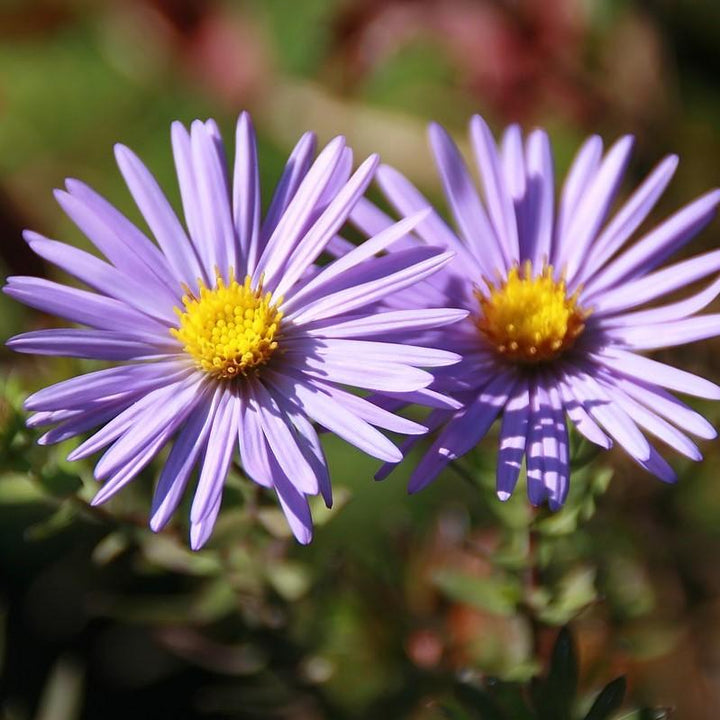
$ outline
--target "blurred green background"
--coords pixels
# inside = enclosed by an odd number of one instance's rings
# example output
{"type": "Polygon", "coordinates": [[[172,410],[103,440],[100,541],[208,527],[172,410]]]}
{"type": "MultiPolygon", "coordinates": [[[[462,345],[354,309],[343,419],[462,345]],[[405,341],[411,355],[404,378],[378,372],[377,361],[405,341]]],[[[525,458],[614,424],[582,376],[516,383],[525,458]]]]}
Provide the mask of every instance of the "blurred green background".
{"type": "MultiPolygon", "coordinates": [[[[554,517],[530,512],[522,492],[504,506],[492,494],[494,436],[469,460],[466,474],[449,471],[425,492],[407,499],[403,469],[380,485],[370,480],[377,464],[332,438],[326,442],[338,501],[332,513],[318,509],[316,540],[305,549],[291,542],[271,498],[238,476],[230,479],[219,526],[207,550],[194,555],[186,549],[185,512],[159,537],[145,529],[154,473],[148,470],[105,509],[89,510],[92,465],[63,460],[73,443],[50,449],[35,447],[33,433],[23,428],[22,398],[42,386],[91,367],[82,362],[14,356],[4,349],[0,413],[0,717],[5,720],[241,718],[411,720],[442,718],[458,673],[523,682],[544,668],[559,626],[571,622],[581,663],[577,713],[586,710],[600,686],[620,673],[628,677],[627,719],[642,705],[673,707],[678,720],[715,720],[720,712],[720,443],[705,443],[702,465],[672,459],[682,478],[677,487],[665,487],[613,453],[587,464],[587,448],[578,445],[572,496],[567,508],[554,517]]],[[[19,237],[22,227],[83,245],[87,243],[62,215],[50,192],[72,176],[89,183],[138,221],[112,159],[112,143],[123,141],[139,153],[177,203],[169,141],[170,121],[215,116],[229,139],[239,110],[250,109],[259,135],[262,181],[266,199],[294,141],[309,128],[323,141],[344,133],[359,159],[376,150],[442,205],[424,128],[431,118],[445,124],[463,146],[468,116],[480,111],[497,132],[513,120],[549,128],[561,172],[586,134],[598,131],[608,142],[627,131],[638,137],[628,188],[666,153],[680,153],[681,167],[654,218],[663,216],[717,183],[720,157],[720,3],[712,0],[117,0],[0,0],[0,254],[5,274],[50,274],[19,237]]],[[[666,352],[664,358],[720,382],[719,341],[666,352]]],[[[0,297],[1,337],[54,322],[0,297]]],[[[692,252],[719,245],[720,227],[715,221],[692,246],[692,252]]],[[[697,404],[718,425],[720,406],[697,404]]]]}

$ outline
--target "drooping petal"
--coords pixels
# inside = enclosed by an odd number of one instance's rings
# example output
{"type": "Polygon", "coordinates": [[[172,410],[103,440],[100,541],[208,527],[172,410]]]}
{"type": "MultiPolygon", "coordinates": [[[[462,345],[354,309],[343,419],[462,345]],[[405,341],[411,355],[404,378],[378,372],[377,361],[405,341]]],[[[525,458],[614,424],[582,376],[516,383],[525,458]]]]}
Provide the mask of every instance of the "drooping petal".
{"type": "Polygon", "coordinates": [[[318,480],[312,468],[299,448],[294,429],[290,427],[287,417],[281,410],[272,395],[261,382],[252,382],[247,383],[250,401],[254,404],[265,437],[275,459],[287,477],[292,479],[298,490],[305,494],[317,494],[319,490],[318,480]]]}
{"type": "Polygon", "coordinates": [[[702,456],[698,448],[686,435],[633,399],[610,381],[604,381],[603,386],[605,391],[613,401],[617,403],[626,413],[634,419],[636,423],[680,453],[685,455],[691,459],[697,461],[701,460],[702,456]]]}
{"type": "Polygon", "coordinates": [[[193,523],[198,523],[206,518],[213,510],[222,493],[235,447],[238,430],[239,406],[236,395],[226,391],[221,397],[210,429],[197,487],[191,509],[190,518],[193,523]]]}
{"type": "Polygon", "coordinates": [[[475,401],[465,409],[457,412],[440,433],[426,454],[413,471],[408,484],[408,491],[412,493],[419,491],[433,480],[447,464],[465,454],[485,435],[505,404],[516,383],[515,378],[507,374],[500,374],[493,379],[481,392],[475,401]]]}
{"type": "Polygon", "coordinates": [[[398,462],[403,458],[395,445],[377,430],[332,398],[318,386],[287,375],[267,370],[266,375],[269,383],[290,401],[305,410],[306,414],[316,422],[370,455],[389,462],[398,462]]]}
{"type": "Polygon", "coordinates": [[[191,474],[201,453],[205,447],[222,391],[218,388],[210,397],[197,405],[191,413],[175,441],[160,474],[153,497],[151,511],[150,526],[153,531],[157,532],[165,526],[179,505],[191,474]]]}
{"type": "Polygon", "coordinates": [[[498,497],[505,502],[511,496],[516,484],[525,452],[530,414],[528,382],[522,378],[504,408],[500,432],[499,450],[497,464],[496,486],[498,497]]]}

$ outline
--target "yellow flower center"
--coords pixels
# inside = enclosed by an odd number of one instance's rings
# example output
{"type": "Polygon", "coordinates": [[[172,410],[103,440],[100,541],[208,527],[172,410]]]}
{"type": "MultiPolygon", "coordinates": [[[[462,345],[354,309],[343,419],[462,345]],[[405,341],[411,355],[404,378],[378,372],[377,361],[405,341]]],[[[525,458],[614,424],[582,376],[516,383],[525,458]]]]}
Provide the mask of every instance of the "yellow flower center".
{"type": "Polygon", "coordinates": [[[188,290],[183,298],[184,310],[175,308],[181,327],[170,329],[171,334],[181,341],[186,352],[193,357],[199,367],[219,379],[233,379],[267,363],[278,345],[277,340],[282,314],[271,300],[271,293],[263,294],[262,284],[256,289],[252,289],[250,276],[246,277],[242,285],[233,279],[227,286],[219,275],[214,289],[209,289],[200,281],[199,298],[188,290]]]}
{"type": "Polygon", "coordinates": [[[572,346],[576,339],[582,332],[589,312],[579,307],[577,301],[578,291],[568,297],[564,280],[554,281],[552,266],[545,266],[541,275],[532,277],[532,266],[528,260],[521,271],[517,266],[511,269],[506,280],[496,285],[489,282],[489,296],[475,289],[481,312],[476,321],[477,326],[500,354],[512,361],[524,364],[534,364],[544,362],[555,358],[572,346]]]}

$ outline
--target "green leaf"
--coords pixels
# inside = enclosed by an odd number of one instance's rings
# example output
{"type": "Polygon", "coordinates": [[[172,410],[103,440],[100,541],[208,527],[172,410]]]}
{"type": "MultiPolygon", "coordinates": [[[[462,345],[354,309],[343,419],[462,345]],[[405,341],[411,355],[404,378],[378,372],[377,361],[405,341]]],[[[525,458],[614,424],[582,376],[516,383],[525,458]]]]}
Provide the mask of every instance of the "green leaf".
{"type": "Polygon", "coordinates": [[[447,596],[452,600],[500,615],[510,615],[514,613],[517,605],[521,601],[522,590],[517,578],[499,576],[488,578],[481,578],[465,573],[453,570],[445,570],[435,573],[433,580],[435,585],[447,596]]]}
{"type": "Polygon", "coordinates": [[[27,528],[24,535],[27,540],[38,541],[49,538],[68,527],[73,521],[77,514],[76,509],[69,503],[67,502],[60,505],[57,510],[44,520],[27,528]]]}
{"type": "Polygon", "coordinates": [[[266,575],[271,585],[281,597],[290,602],[298,600],[307,593],[311,585],[311,580],[307,568],[299,563],[286,561],[281,563],[269,565],[266,570],[266,575]]]}
{"type": "Polygon", "coordinates": [[[488,692],[479,686],[466,683],[459,683],[456,687],[456,694],[458,698],[466,707],[472,711],[473,715],[481,720],[509,720],[505,714],[495,702],[488,692]]]}
{"type": "Polygon", "coordinates": [[[584,720],[607,720],[622,706],[626,691],[626,682],[625,678],[621,676],[611,682],[601,691],[584,720]]]}
{"type": "Polygon", "coordinates": [[[595,578],[596,568],[581,566],[572,570],[560,581],[551,601],[544,609],[538,612],[539,619],[548,624],[560,625],[569,622],[585,607],[596,600],[597,596],[595,585],[595,578]]]}
{"type": "Polygon", "coordinates": [[[77,474],[69,473],[55,467],[44,469],[40,477],[40,481],[43,487],[51,494],[58,497],[67,497],[77,492],[82,486],[82,480],[77,474]]]}
{"type": "Polygon", "coordinates": [[[469,720],[468,716],[463,712],[453,707],[446,705],[442,705],[438,707],[443,716],[449,720],[469,720]]]}
{"type": "Polygon", "coordinates": [[[567,628],[563,628],[558,635],[552,654],[550,669],[546,680],[538,684],[535,695],[539,717],[543,720],[571,720],[571,714],[577,690],[578,676],[578,668],[577,657],[571,633],[567,628]]]}
{"type": "Polygon", "coordinates": [[[20,474],[5,474],[0,479],[0,504],[14,505],[27,504],[39,502],[46,500],[46,497],[38,485],[33,482],[29,476],[20,474]]]}

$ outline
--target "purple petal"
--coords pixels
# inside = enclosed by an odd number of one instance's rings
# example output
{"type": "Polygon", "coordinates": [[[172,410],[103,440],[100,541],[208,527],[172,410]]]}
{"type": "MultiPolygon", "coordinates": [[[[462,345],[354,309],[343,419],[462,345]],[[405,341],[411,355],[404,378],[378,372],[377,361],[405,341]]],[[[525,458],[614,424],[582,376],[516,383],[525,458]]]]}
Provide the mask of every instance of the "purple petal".
{"type": "Polygon", "coordinates": [[[427,430],[425,426],[395,414],[374,403],[329,384],[318,382],[317,385],[321,387],[323,391],[358,417],[372,425],[394,432],[413,435],[420,435],[425,434],[427,430]]]}
{"type": "Polygon", "coordinates": [[[301,493],[313,495],[319,492],[318,480],[312,468],[299,448],[295,435],[295,431],[289,427],[287,418],[278,406],[272,395],[261,382],[248,382],[248,391],[251,402],[255,407],[267,442],[279,466],[301,493]]]}
{"type": "Polygon", "coordinates": [[[62,208],[94,245],[121,271],[151,285],[160,285],[158,292],[169,293],[170,297],[180,299],[181,289],[166,259],[153,243],[131,222],[105,199],[88,186],[78,180],[68,179],[66,184],[69,194],[57,190],[55,196],[62,208]]]}
{"type": "Polygon", "coordinates": [[[375,362],[420,367],[439,367],[453,365],[460,360],[462,356],[448,350],[398,343],[353,339],[323,337],[325,338],[308,338],[288,339],[284,346],[288,352],[298,351],[323,357],[328,357],[346,361],[356,361],[362,357],[362,364],[375,362]]]}
{"type": "Polygon", "coordinates": [[[286,476],[271,453],[269,457],[274,480],[274,485],[281,507],[295,538],[302,544],[308,544],[312,538],[312,520],[306,497],[300,492],[286,476]]]}
{"type": "MultiPolygon", "coordinates": [[[[678,161],[677,156],[671,155],[663,160],[630,197],[599,236],[591,248],[585,265],[586,273],[591,274],[607,262],[641,224],[651,211],[669,183],[677,167],[678,161]]],[[[585,282],[585,273],[579,278],[579,282],[585,282]]]]}
{"type": "Polygon", "coordinates": [[[440,253],[436,249],[419,247],[415,249],[393,253],[378,259],[373,263],[374,279],[327,295],[321,299],[287,315],[297,326],[313,320],[318,320],[346,313],[371,304],[387,295],[398,291],[421,280],[437,271],[453,258],[453,253],[440,253]]]}
{"type": "Polygon", "coordinates": [[[608,348],[597,358],[598,362],[609,368],[614,372],[643,381],[650,381],[654,384],[672,390],[709,399],[720,400],[720,386],[696,375],[667,365],[643,356],[619,349],[608,348]]]}
{"type": "Polygon", "coordinates": [[[401,215],[408,217],[429,208],[431,212],[415,229],[415,233],[429,245],[449,249],[456,253],[469,274],[479,278],[482,274],[483,270],[479,260],[469,251],[444,222],[428,201],[404,176],[392,167],[382,164],[377,171],[376,180],[390,203],[401,215]]]}
{"type": "Polygon", "coordinates": [[[233,185],[233,218],[240,248],[240,267],[236,268],[240,277],[254,272],[261,248],[259,244],[259,233],[261,213],[257,151],[255,134],[251,119],[247,112],[243,112],[239,117],[236,130],[236,152],[233,185]]]}
{"type": "Polygon", "coordinates": [[[407,235],[427,213],[421,212],[392,225],[377,236],[366,241],[329,265],[325,267],[310,281],[299,286],[299,291],[289,293],[290,297],[283,307],[284,312],[288,312],[298,305],[301,299],[305,305],[327,293],[329,288],[334,291],[346,286],[352,280],[353,274],[349,271],[407,235]],[[331,284],[333,280],[337,281],[331,284]]]}
{"type": "Polygon", "coordinates": [[[205,125],[198,119],[191,124],[191,148],[198,194],[198,205],[202,230],[203,257],[206,257],[205,274],[213,281],[218,270],[225,281],[229,283],[229,267],[240,270],[237,244],[231,211],[230,189],[228,185],[225,168],[216,146],[205,125]]]}
{"type": "Polygon", "coordinates": [[[187,381],[169,383],[144,395],[116,416],[102,428],[68,454],[68,460],[73,461],[89,456],[114,441],[134,426],[137,421],[149,411],[156,411],[160,408],[179,392],[187,381]]]}
{"type": "Polygon", "coordinates": [[[508,373],[497,375],[465,410],[458,411],[445,427],[412,473],[407,490],[412,493],[419,491],[431,482],[447,464],[463,455],[473,448],[486,433],[505,404],[515,384],[515,378],[508,373]]]}
{"type": "Polygon", "coordinates": [[[296,249],[288,259],[282,271],[282,275],[276,284],[274,273],[268,269],[266,279],[267,285],[282,297],[300,278],[308,267],[315,261],[329,241],[345,222],[357,199],[363,195],[369,185],[378,163],[378,156],[374,155],[368,158],[334,197],[326,209],[297,245],[296,249]]]}
{"type": "Polygon", "coordinates": [[[275,231],[277,225],[297,191],[303,179],[309,170],[316,145],[315,133],[307,132],[300,139],[293,150],[287,162],[282,175],[277,185],[261,229],[261,239],[259,250],[261,254],[267,241],[275,231]]]}
{"type": "Polygon", "coordinates": [[[176,120],[171,126],[171,138],[174,160],[186,224],[189,231],[189,236],[201,265],[205,269],[201,277],[206,285],[212,286],[214,279],[214,269],[210,256],[210,245],[205,241],[203,221],[203,210],[200,203],[200,196],[192,152],[190,136],[184,126],[176,120]]]}
{"type": "Polygon", "coordinates": [[[319,357],[307,356],[303,353],[288,351],[283,358],[286,362],[309,378],[315,378],[377,391],[412,391],[426,387],[432,383],[434,378],[429,372],[397,363],[364,361],[360,364],[349,363],[347,357],[334,355],[319,357]]]}
{"type": "Polygon", "coordinates": [[[123,466],[130,463],[135,455],[139,455],[156,437],[163,436],[163,446],[184,421],[202,397],[201,383],[203,378],[195,378],[190,384],[178,385],[176,392],[161,406],[155,405],[136,419],[135,426],[127,430],[99,460],[95,468],[95,478],[101,480],[119,472],[123,466]]]}
{"type": "Polygon", "coordinates": [[[563,250],[562,263],[566,269],[567,276],[575,288],[575,275],[586,257],[589,248],[607,215],[621,182],[632,150],[633,140],[632,136],[625,136],[616,142],[610,149],[579,203],[573,216],[568,225],[567,240],[563,242],[563,250]]]}
{"type": "Polygon", "coordinates": [[[136,203],[178,279],[189,283],[201,276],[201,268],[193,248],[176,216],[155,179],[135,154],[123,145],[116,145],[115,152],[119,168],[136,203]]]}
{"type": "Polygon", "coordinates": [[[256,483],[269,488],[273,486],[272,479],[272,473],[268,456],[268,448],[262,428],[257,404],[250,399],[248,388],[246,387],[241,390],[240,399],[241,400],[238,439],[242,465],[244,471],[256,483]]]}
{"type": "Polygon", "coordinates": [[[525,210],[526,188],[526,174],[522,132],[519,125],[513,124],[506,128],[501,143],[501,157],[505,181],[509,193],[513,202],[517,225],[519,245],[517,258],[521,262],[528,257],[526,238],[528,226],[525,210]]]}
{"type": "Polygon", "coordinates": [[[190,545],[192,550],[197,551],[201,549],[206,543],[210,537],[214,528],[222,502],[222,493],[220,493],[212,506],[206,515],[199,522],[191,522],[190,533],[190,545]]]}
{"type": "Polygon", "coordinates": [[[546,132],[536,129],[530,135],[527,142],[526,160],[527,172],[527,199],[525,207],[527,218],[527,232],[523,242],[525,256],[530,259],[536,272],[539,273],[544,263],[550,262],[553,233],[554,180],[553,163],[549,139],[546,132]]]}
{"type": "Polygon", "coordinates": [[[94,256],[65,244],[45,238],[34,232],[26,231],[23,236],[35,253],[80,280],[88,286],[137,310],[145,316],[152,316],[161,322],[151,323],[141,316],[139,322],[161,330],[177,321],[172,309],[176,302],[163,285],[154,282],[150,285],[117,269],[94,256]]]}
{"type": "Polygon", "coordinates": [[[239,404],[237,397],[231,393],[226,391],[220,399],[210,430],[197,487],[191,509],[191,522],[198,523],[206,518],[212,511],[222,492],[234,451],[238,432],[239,404]]]}
{"type": "Polygon", "coordinates": [[[526,461],[527,467],[526,477],[528,498],[532,506],[540,506],[548,496],[548,489],[545,483],[545,453],[544,440],[553,422],[552,413],[546,391],[542,383],[533,383],[530,390],[530,417],[527,444],[528,448],[526,461]]]}
{"type": "Polygon", "coordinates": [[[498,496],[500,500],[505,501],[510,497],[516,485],[525,452],[529,419],[529,393],[527,381],[521,379],[507,403],[504,409],[500,431],[500,439],[497,465],[496,486],[498,496]]]}
{"type": "Polygon", "coordinates": [[[640,305],[677,290],[720,270],[720,250],[716,250],[679,262],[640,278],[626,282],[621,286],[613,288],[612,292],[599,295],[592,303],[593,312],[596,316],[607,315],[640,305]]]}
{"type": "Polygon", "coordinates": [[[545,483],[548,490],[548,501],[550,509],[554,511],[558,510],[564,505],[569,489],[569,441],[566,421],[558,388],[554,385],[550,385],[548,391],[552,414],[553,424],[549,440],[550,446],[546,446],[546,472],[545,483]]]}
{"type": "Polygon", "coordinates": [[[685,430],[701,438],[710,440],[717,437],[717,432],[707,419],[661,388],[654,386],[649,382],[627,378],[614,373],[613,384],[656,413],[671,421],[685,430]]]}
{"type": "Polygon", "coordinates": [[[297,191],[280,218],[259,259],[252,279],[256,285],[262,276],[275,277],[281,272],[287,260],[306,231],[321,194],[328,183],[342,155],[345,146],[343,137],[337,137],[322,151],[302,181],[297,191]]]}
{"type": "Polygon", "coordinates": [[[417,309],[392,311],[379,313],[375,315],[363,316],[347,320],[334,319],[304,326],[303,330],[310,337],[340,338],[381,338],[385,336],[395,336],[400,332],[415,332],[423,330],[437,328],[455,323],[468,316],[469,310],[449,308],[450,309],[417,309]]]}
{"type": "MultiPolygon", "coordinates": [[[[348,221],[357,228],[366,237],[371,238],[381,233],[397,222],[381,210],[371,201],[364,197],[360,198],[352,210],[348,221]]],[[[406,248],[414,245],[413,240],[407,240],[405,246],[406,248]]],[[[426,208],[425,212],[429,215],[431,210],[426,208]]]]}
{"type": "Polygon", "coordinates": [[[283,397],[278,395],[275,399],[289,418],[294,428],[297,432],[296,439],[301,451],[310,465],[318,482],[320,492],[327,507],[331,508],[333,503],[331,483],[325,454],[316,431],[312,424],[305,415],[283,397]]]}
{"type": "Polygon", "coordinates": [[[175,441],[171,450],[162,468],[152,500],[150,526],[153,531],[157,532],[165,526],[181,501],[190,476],[206,443],[222,391],[219,387],[211,397],[199,402],[190,415],[175,441]]]}
{"type": "Polygon", "coordinates": [[[638,272],[645,273],[655,268],[674,252],[679,249],[708,224],[714,215],[716,206],[720,200],[720,190],[714,190],[702,196],[677,212],[639,240],[630,248],[588,280],[583,296],[591,304],[596,296],[638,272]]]}
{"type": "Polygon", "coordinates": [[[502,169],[495,142],[485,121],[478,115],[473,115],[470,124],[470,136],[485,194],[486,202],[490,218],[500,242],[500,247],[505,259],[505,268],[508,268],[519,259],[519,248],[516,222],[512,200],[503,181],[502,169]]]}
{"type": "Polygon", "coordinates": [[[269,382],[285,397],[318,423],[348,442],[374,457],[390,462],[398,462],[403,458],[396,447],[381,433],[331,397],[319,387],[288,375],[275,372],[268,369],[264,374],[269,382]]]}
{"type": "Polygon", "coordinates": [[[40,278],[19,276],[8,278],[8,284],[2,289],[5,293],[26,305],[64,318],[70,321],[103,330],[118,331],[129,337],[146,338],[151,342],[159,341],[159,344],[171,339],[167,327],[160,324],[121,301],[40,278]]]}
{"type": "Polygon", "coordinates": [[[599,136],[595,135],[588,138],[578,151],[568,172],[561,195],[552,262],[555,267],[562,267],[563,262],[573,240],[568,234],[568,227],[575,214],[580,201],[586,194],[591,181],[595,177],[600,164],[603,148],[603,142],[599,136]]]}
{"type": "Polygon", "coordinates": [[[24,407],[29,410],[83,409],[96,400],[130,391],[138,393],[157,387],[159,380],[163,384],[180,379],[188,375],[193,370],[175,361],[168,362],[146,363],[109,368],[81,375],[44,388],[32,394],[25,400],[24,407]]]}
{"type": "Polygon", "coordinates": [[[720,335],[720,314],[710,314],[702,316],[684,319],[673,322],[663,322],[652,325],[612,329],[607,333],[614,341],[636,350],[647,350],[665,348],[697,341],[720,335]]]}
{"type": "Polygon", "coordinates": [[[599,384],[591,375],[577,375],[574,379],[574,387],[584,386],[584,394],[587,399],[583,400],[583,405],[589,414],[602,425],[606,432],[614,438],[632,457],[640,462],[645,462],[649,460],[651,455],[651,447],[646,439],[630,416],[609,398],[607,394],[599,384]]]}
{"type": "Polygon", "coordinates": [[[167,344],[161,345],[155,342],[140,340],[121,333],[100,330],[64,329],[48,329],[28,332],[11,338],[6,344],[17,352],[34,354],[118,361],[146,359],[177,351],[177,345],[168,340],[167,344]]]}
{"type": "Polygon", "coordinates": [[[475,259],[482,265],[484,276],[493,277],[495,269],[505,268],[505,261],[499,241],[482,206],[476,189],[462,157],[447,132],[439,124],[431,123],[429,127],[429,137],[447,200],[464,242],[472,249],[475,259]]]}
{"type": "Polygon", "coordinates": [[[585,438],[605,449],[611,449],[613,442],[602,430],[587,412],[585,406],[591,406],[595,398],[586,391],[581,379],[576,379],[572,374],[564,374],[559,386],[561,396],[565,410],[576,428],[585,438]]]}
{"type": "MultiPolygon", "coordinates": [[[[60,421],[56,427],[49,430],[36,441],[40,445],[49,445],[61,442],[86,432],[107,422],[124,411],[138,399],[139,393],[129,392],[121,396],[102,402],[91,410],[61,411],[68,419],[60,421]]],[[[61,413],[53,413],[59,421],[61,413]]]]}
{"type": "Polygon", "coordinates": [[[621,390],[618,386],[613,384],[611,378],[603,384],[604,389],[612,400],[618,404],[636,423],[680,453],[696,461],[702,460],[702,456],[698,448],[686,435],[633,399],[621,390]]]}
{"type": "Polygon", "coordinates": [[[96,506],[105,502],[112,497],[135,478],[153,459],[169,439],[169,434],[162,433],[140,448],[137,452],[110,477],[92,499],[91,505],[96,506]]]}
{"type": "Polygon", "coordinates": [[[660,307],[615,316],[600,318],[597,327],[608,328],[654,325],[680,320],[701,311],[715,299],[720,293],[720,278],[704,289],[689,298],[660,307]]]}

